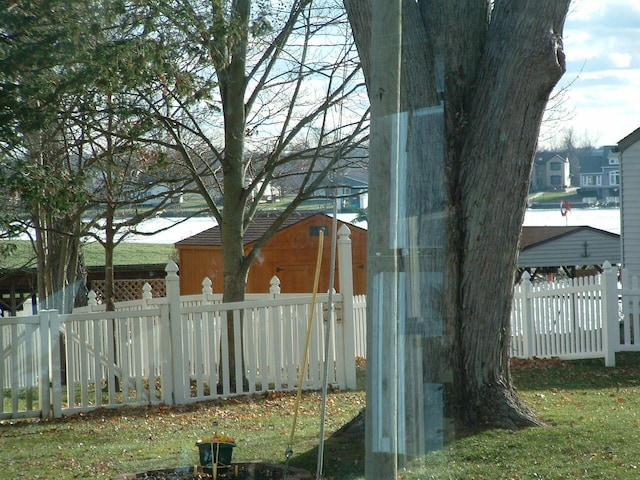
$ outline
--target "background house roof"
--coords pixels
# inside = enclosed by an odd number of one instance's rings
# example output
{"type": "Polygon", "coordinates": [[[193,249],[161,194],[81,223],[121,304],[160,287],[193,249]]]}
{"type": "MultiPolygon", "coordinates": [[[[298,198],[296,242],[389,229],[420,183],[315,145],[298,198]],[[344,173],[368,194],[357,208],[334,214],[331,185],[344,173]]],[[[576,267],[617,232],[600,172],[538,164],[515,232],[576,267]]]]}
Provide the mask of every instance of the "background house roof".
{"type": "Polygon", "coordinates": [[[560,153],[551,151],[541,151],[536,154],[535,160],[534,160],[536,164],[544,164],[548,162],[553,159],[557,161],[568,162],[567,158],[562,156],[560,153]]]}
{"type": "Polygon", "coordinates": [[[602,174],[602,156],[585,155],[579,155],[580,167],[580,174],[602,174]]]}

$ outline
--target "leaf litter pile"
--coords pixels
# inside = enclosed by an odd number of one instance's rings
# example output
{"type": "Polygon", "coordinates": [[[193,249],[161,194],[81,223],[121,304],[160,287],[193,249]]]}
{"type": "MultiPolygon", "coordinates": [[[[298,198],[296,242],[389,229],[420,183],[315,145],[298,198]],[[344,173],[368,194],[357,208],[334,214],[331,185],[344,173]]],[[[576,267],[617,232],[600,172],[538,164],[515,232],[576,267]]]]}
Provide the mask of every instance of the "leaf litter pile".
{"type": "MultiPolygon", "coordinates": [[[[273,480],[280,478],[294,413],[295,392],[271,392],[264,394],[178,406],[129,406],[116,409],[100,408],[59,419],[19,420],[0,421],[0,441],[7,447],[4,455],[0,453],[0,464],[4,464],[2,478],[27,478],[31,475],[39,475],[43,478],[53,478],[54,473],[61,479],[84,478],[112,478],[117,475],[127,480],[141,479],[154,480],[185,480],[214,478],[210,475],[193,472],[193,466],[198,464],[197,440],[209,438],[216,432],[232,435],[236,440],[232,463],[241,465],[245,462],[253,462],[257,465],[273,465],[271,469],[248,471],[231,472],[217,475],[221,479],[267,478],[273,480]]],[[[315,452],[322,400],[320,392],[304,392],[299,413],[291,467],[315,468],[315,452]]],[[[326,432],[330,434],[354,417],[365,405],[365,396],[363,391],[332,391],[327,400],[326,432]]],[[[360,462],[361,454],[341,441],[337,448],[324,450],[327,466],[338,464],[346,457],[351,464],[360,462]]],[[[288,473],[286,478],[297,478],[288,473]]]]}

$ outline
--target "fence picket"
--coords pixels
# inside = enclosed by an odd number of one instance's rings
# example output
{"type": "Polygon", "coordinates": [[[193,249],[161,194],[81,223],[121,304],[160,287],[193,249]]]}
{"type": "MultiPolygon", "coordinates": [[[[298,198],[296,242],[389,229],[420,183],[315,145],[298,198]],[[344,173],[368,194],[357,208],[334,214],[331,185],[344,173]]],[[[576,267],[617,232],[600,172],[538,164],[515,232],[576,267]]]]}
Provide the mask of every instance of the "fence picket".
{"type": "Polygon", "coordinates": [[[244,346],[243,350],[245,354],[245,358],[246,366],[245,371],[247,371],[248,393],[255,393],[257,379],[256,375],[258,370],[257,353],[260,349],[260,346],[255,334],[256,332],[256,309],[245,309],[244,326],[245,333],[244,340],[244,346]]]}
{"type": "Polygon", "coordinates": [[[269,366],[270,364],[268,354],[272,339],[270,337],[268,325],[268,314],[274,310],[272,307],[271,309],[259,309],[258,326],[258,336],[261,340],[259,354],[259,375],[261,384],[259,389],[263,390],[269,388],[269,366]]]}
{"type": "Polygon", "coordinates": [[[106,348],[105,352],[106,354],[107,376],[107,385],[109,404],[112,405],[116,403],[116,367],[115,344],[115,320],[106,320],[106,335],[105,340],[106,348]]]}
{"type": "Polygon", "coordinates": [[[269,310],[270,316],[269,320],[273,331],[273,351],[271,354],[272,358],[274,390],[281,391],[283,387],[282,384],[282,378],[285,364],[283,363],[284,355],[284,333],[282,327],[284,323],[283,308],[282,306],[277,306],[269,310]]]}

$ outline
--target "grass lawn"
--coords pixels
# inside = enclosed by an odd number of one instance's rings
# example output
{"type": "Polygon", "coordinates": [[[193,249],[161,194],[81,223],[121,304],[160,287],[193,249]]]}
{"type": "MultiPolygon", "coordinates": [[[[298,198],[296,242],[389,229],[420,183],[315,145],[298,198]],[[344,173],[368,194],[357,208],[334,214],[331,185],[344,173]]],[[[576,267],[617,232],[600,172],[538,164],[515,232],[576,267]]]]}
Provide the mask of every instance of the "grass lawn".
{"type": "MultiPolygon", "coordinates": [[[[117,246],[114,252],[114,263],[118,265],[141,264],[162,264],[177,258],[177,254],[173,244],[155,244],[131,242],[126,242],[117,246]]],[[[36,264],[31,242],[24,240],[12,240],[8,242],[16,246],[15,250],[9,255],[5,257],[0,257],[0,268],[18,268],[26,265],[34,268],[36,264]]],[[[95,242],[84,246],[85,261],[88,266],[104,266],[104,248],[99,244],[95,242]]]]}
{"type": "MultiPolygon", "coordinates": [[[[518,362],[513,371],[516,384],[521,394],[550,426],[517,431],[492,430],[461,436],[442,449],[404,466],[400,479],[597,479],[637,479],[640,473],[640,355],[625,355],[618,358],[619,367],[606,369],[601,361],[566,362],[552,361],[518,362]]],[[[106,478],[121,473],[195,464],[197,460],[195,441],[212,433],[214,420],[218,422],[218,430],[234,436],[238,445],[233,454],[234,461],[258,460],[283,463],[293,417],[295,394],[274,394],[250,399],[237,399],[177,408],[132,408],[99,411],[60,420],[1,422],[0,470],[3,478],[53,479],[106,478]]],[[[319,393],[306,393],[300,408],[291,464],[315,472],[320,397],[319,393]]],[[[339,441],[331,438],[325,446],[325,476],[330,479],[363,479],[363,446],[355,440],[339,441]]],[[[331,392],[327,412],[327,435],[357,413],[364,404],[364,392],[331,392]]]]}
{"type": "Polygon", "coordinates": [[[559,206],[561,201],[565,201],[572,202],[576,206],[582,205],[582,198],[583,197],[574,192],[551,191],[547,192],[544,192],[534,198],[533,203],[545,203],[549,204],[554,203],[559,206]]]}

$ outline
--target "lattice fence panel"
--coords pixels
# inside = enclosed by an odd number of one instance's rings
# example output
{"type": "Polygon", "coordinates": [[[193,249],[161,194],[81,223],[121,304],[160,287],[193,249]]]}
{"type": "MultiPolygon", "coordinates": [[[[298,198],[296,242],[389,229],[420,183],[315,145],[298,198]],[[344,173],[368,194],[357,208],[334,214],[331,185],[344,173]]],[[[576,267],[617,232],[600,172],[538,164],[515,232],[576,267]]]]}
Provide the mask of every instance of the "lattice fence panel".
{"type": "MultiPolygon", "coordinates": [[[[142,298],[143,287],[145,283],[149,283],[152,288],[152,293],[153,297],[162,297],[166,296],[165,280],[156,278],[154,279],[139,279],[131,280],[125,279],[115,280],[114,285],[114,302],[128,301],[133,300],[138,300],[142,298]]],[[[102,280],[95,280],[91,282],[92,289],[100,300],[104,298],[104,288],[105,282],[102,280]]]]}

